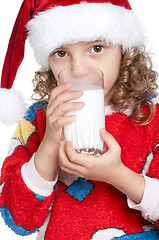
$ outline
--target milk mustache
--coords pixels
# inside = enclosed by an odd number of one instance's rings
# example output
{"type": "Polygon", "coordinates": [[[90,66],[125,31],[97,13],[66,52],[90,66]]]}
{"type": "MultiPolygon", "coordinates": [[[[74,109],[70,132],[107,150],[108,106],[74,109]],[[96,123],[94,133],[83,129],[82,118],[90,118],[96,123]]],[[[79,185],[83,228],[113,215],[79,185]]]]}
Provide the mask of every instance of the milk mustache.
{"type": "Polygon", "coordinates": [[[77,152],[93,154],[94,155],[99,155],[104,153],[104,143],[100,136],[100,129],[105,127],[104,102],[104,95],[103,78],[102,72],[98,69],[90,67],[84,66],[79,66],[74,69],[67,69],[63,71],[59,79],[60,83],[67,82],[71,82],[73,87],[69,90],[82,90],[83,92],[82,97],[71,101],[74,102],[84,102],[84,106],[82,109],[69,112],[64,116],[75,115],[76,117],[75,121],[71,123],[64,126],[64,140],[72,142],[74,148],[77,152]]]}

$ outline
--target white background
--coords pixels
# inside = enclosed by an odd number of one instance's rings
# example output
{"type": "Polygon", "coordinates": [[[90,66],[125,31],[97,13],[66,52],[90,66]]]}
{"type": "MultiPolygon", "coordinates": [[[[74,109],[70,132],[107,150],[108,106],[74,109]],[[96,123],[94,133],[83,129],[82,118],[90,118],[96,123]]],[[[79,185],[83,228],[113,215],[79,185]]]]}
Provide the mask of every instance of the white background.
{"type": "MultiPolygon", "coordinates": [[[[159,30],[158,26],[159,22],[159,16],[158,12],[159,6],[159,0],[144,1],[146,0],[130,0],[130,4],[146,27],[146,32],[149,38],[149,43],[147,44],[147,48],[150,52],[156,54],[153,57],[154,69],[159,71],[159,30]]],[[[8,43],[11,32],[19,9],[22,2],[22,0],[7,0],[1,1],[0,8],[0,73],[2,68],[2,67],[8,43]]],[[[30,98],[32,91],[32,80],[34,76],[34,71],[38,70],[39,66],[35,63],[32,51],[27,41],[26,43],[25,58],[18,71],[16,79],[14,83],[14,88],[21,91],[29,104],[31,103],[30,98]]],[[[16,125],[10,127],[3,125],[5,124],[0,123],[0,169],[5,156],[6,156],[10,140],[11,137],[15,129],[16,125]]],[[[11,240],[28,239],[32,240],[37,238],[35,234],[24,238],[18,236],[7,227],[5,226],[3,221],[0,216],[0,238],[3,240],[11,240]]]]}

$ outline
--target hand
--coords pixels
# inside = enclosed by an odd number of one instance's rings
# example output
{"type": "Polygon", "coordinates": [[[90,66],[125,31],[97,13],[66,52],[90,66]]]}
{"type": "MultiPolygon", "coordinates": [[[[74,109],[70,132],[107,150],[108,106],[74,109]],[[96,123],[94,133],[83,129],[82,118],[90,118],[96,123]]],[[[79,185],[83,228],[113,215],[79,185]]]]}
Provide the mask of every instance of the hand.
{"type": "Polygon", "coordinates": [[[120,146],[119,145],[113,137],[113,136],[104,130],[104,133],[101,129],[100,133],[101,137],[104,141],[105,143],[108,147],[108,151],[104,154],[98,157],[87,154],[84,154],[78,153],[73,149],[72,144],[71,142],[67,142],[65,143],[62,141],[59,148],[59,160],[62,170],[67,171],[65,172],[71,173],[84,178],[93,180],[106,182],[112,184],[114,183],[116,174],[120,172],[120,166],[122,165],[120,156],[121,152],[120,146]]]}
{"type": "Polygon", "coordinates": [[[66,84],[63,84],[57,87],[52,90],[47,108],[46,115],[46,130],[44,138],[49,144],[56,143],[58,144],[63,138],[63,128],[65,125],[75,121],[75,116],[64,116],[64,114],[71,111],[78,110],[83,108],[84,104],[79,102],[70,102],[70,101],[81,97],[83,93],[82,91],[69,91],[72,85],[70,83],[66,84]]]}
{"type": "Polygon", "coordinates": [[[65,125],[75,121],[75,118],[72,118],[72,116],[65,116],[64,114],[68,112],[81,109],[85,105],[78,102],[68,102],[78,98],[82,96],[83,92],[81,91],[67,91],[71,89],[71,84],[62,84],[52,90],[47,108],[46,115],[46,129],[44,137],[36,153],[35,158],[35,165],[36,169],[41,177],[49,181],[51,181],[54,179],[57,169],[59,157],[58,159],[59,143],[63,138],[63,128],[65,125]]]}

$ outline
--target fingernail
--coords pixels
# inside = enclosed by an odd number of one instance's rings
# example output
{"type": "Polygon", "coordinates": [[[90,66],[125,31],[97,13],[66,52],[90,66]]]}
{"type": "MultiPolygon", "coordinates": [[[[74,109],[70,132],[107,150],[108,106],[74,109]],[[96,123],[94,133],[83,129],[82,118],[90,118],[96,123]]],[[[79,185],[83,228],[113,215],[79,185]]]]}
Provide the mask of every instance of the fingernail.
{"type": "Polygon", "coordinates": [[[71,87],[72,85],[72,83],[66,83],[67,88],[68,87],[71,87]]]}
{"type": "Polygon", "coordinates": [[[82,102],[78,102],[79,106],[84,106],[84,103],[82,102]]]}
{"type": "Polygon", "coordinates": [[[82,90],[78,90],[77,93],[82,94],[84,92],[82,90]]]}
{"type": "Polygon", "coordinates": [[[104,135],[106,132],[106,131],[107,130],[103,129],[101,130],[104,135]]]}

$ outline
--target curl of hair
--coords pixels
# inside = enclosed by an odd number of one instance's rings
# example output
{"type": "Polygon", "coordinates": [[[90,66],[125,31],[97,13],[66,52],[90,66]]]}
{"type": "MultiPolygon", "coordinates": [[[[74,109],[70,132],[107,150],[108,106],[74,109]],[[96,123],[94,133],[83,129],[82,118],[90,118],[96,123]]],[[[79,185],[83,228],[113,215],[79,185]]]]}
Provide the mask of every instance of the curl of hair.
{"type": "Polygon", "coordinates": [[[54,76],[51,69],[48,70],[44,72],[43,71],[39,71],[35,72],[35,78],[33,79],[34,93],[32,96],[32,99],[35,100],[39,101],[40,100],[44,100],[48,101],[50,96],[51,90],[57,86],[57,81],[54,76]]]}
{"type": "Polygon", "coordinates": [[[156,90],[158,87],[156,82],[158,77],[157,72],[152,69],[152,61],[150,56],[148,52],[146,52],[144,46],[139,48],[133,48],[126,53],[122,55],[120,74],[116,82],[109,93],[109,100],[110,104],[113,104],[115,108],[119,111],[123,112],[130,107],[133,109],[130,119],[134,122],[135,125],[145,125],[152,121],[155,114],[155,106],[151,100],[150,101],[148,97],[152,95],[156,94],[156,90]],[[149,110],[148,114],[140,110],[145,106],[147,106],[149,110]]]}
{"type": "MultiPolygon", "coordinates": [[[[129,51],[123,54],[122,57],[120,73],[118,78],[108,95],[110,104],[113,104],[114,108],[121,112],[123,112],[130,107],[133,109],[130,119],[132,120],[135,125],[145,125],[149,123],[153,118],[155,114],[155,106],[152,101],[147,98],[151,95],[156,94],[157,85],[156,81],[157,81],[158,76],[157,72],[152,69],[152,61],[150,55],[146,52],[144,46],[139,48],[133,48],[129,51]],[[149,110],[148,114],[140,110],[145,106],[147,106],[149,110]]],[[[51,90],[57,86],[57,82],[50,68],[49,70],[45,71],[46,72],[40,71],[35,72],[35,78],[33,81],[34,89],[34,93],[32,97],[35,100],[42,100],[44,99],[48,101],[50,96],[51,90]],[[35,96],[38,95],[38,97],[35,96]]]]}

